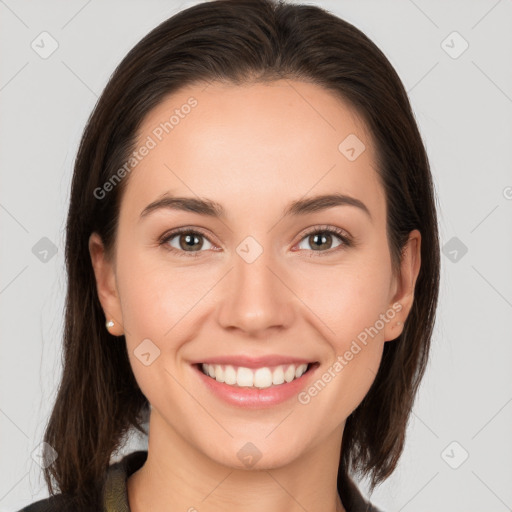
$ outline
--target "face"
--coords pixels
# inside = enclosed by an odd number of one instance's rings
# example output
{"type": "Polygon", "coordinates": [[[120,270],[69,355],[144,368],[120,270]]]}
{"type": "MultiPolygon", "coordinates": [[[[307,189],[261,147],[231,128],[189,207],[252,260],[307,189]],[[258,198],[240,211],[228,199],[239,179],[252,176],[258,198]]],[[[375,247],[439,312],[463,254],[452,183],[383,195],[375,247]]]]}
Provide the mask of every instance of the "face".
{"type": "Polygon", "coordinates": [[[275,467],[289,462],[330,439],[340,443],[345,420],[362,401],[378,372],[384,345],[398,337],[412,302],[412,292],[419,267],[419,233],[413,232],[403,261],[401,277],[393,276],[387,236],[385,195],[375,167],[375,149],[369,134],[354,110],[324,89],[309,83],[282,80],[267,84],[240,86],[216,84],[189,87],[169,96],[146,117],[138,134],[139,160],[130,173],[121,204],[115,262],[106,262],[97,235],[91,236],[90,247],[100,298],[107,318],[115,319],[114,335],[124,334],[135,379],[152,406],[151,436],[177,439],[218,464],[243,468],[245,455],[261,454],[255,467],[275,467]],[[206,376],[200,369],[203,362],[211,363],[212,376],[206,376]],[[169,200],[177,197],[195,200],[195,204],[169,200]],[[317,198],[337,194],[338,200],[317,198]]]}

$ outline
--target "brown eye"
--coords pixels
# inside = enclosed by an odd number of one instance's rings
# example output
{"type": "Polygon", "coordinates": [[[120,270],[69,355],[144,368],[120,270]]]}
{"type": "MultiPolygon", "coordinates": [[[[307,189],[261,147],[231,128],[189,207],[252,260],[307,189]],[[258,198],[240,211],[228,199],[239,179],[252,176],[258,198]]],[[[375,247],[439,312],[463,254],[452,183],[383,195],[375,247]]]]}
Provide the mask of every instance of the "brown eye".
{"type": "Polygon", "coordinates": [[[299,244],[299,248],[313,251],[318,253],[331,252],[330,250],[345,246],[348,247],[352,245],[349,238],[343,231],[338,228],[316,228],[305,235],[299,244]],[[305,243],[310,247],[300,247],[300,245],[305,243]]]}
{"type": "Polygon", "coordinates": [[[191,253],[202,252],[201,249],[204,249],[206,244],[206,249],[210,249],[212,246],[211,242],[201,233],[191,230],[172,231],[161,240],[161,245],[166,245],[171,251],[180,253],[191,253]]]}

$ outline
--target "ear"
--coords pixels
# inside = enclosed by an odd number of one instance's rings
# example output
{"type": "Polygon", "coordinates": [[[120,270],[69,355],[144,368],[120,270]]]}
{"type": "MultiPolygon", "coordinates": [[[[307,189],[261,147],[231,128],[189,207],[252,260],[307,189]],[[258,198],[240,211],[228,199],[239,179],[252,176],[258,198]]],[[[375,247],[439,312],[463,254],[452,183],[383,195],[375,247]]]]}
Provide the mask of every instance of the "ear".
{"type": "Polygon", "coordinates": [[[400,275],[394,278],[392,290],[392,299],[389,305],[396,313],[395,317],[386,324],[385,329],[385,341],[395,340],[403,330],[405,322],[413,305],[415,284],[418,276],[421,264],[421,234],[417,229],[410,232],[408,241],[402,252],[402,259],[400,267],[400,275]],[[401,324],[397,325],[397,322],[401,322],[401,324]]]}
{"type": "Polygon", "coordinates": [[[114,265],[106,256],[101,238],[95,231],[89,238],[89,250],[96,281],[98,296],[104,312],[106,320],[114,320],[114,326],[108,329],[109,333],[115,336],[119,336],[123,335],[122,312],[116,282],[116,278],[114,265]]]}

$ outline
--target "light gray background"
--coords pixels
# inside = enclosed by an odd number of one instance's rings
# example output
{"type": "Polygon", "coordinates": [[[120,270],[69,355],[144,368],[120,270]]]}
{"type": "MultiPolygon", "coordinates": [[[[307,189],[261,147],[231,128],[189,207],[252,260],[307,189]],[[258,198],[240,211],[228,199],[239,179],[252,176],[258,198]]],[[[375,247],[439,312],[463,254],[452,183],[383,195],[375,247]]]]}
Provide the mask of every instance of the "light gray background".
{"type": "MultiPolygon", "coordinates": [[[[404,0],[312,1],[359,27],[385,52],[406,86],[430,157],[439,203],[440,234],[443,247],[441,295],[430,363],[409,424],[406,448],[396,472],[373,494],[372,501],[386,511],[501,512],[512,508],[512,349],[511,344],[512,282],[512,4],[511,0],[449,1],[404,0]],[[470,47],[459,55],[466,41],[470,47]]],[[[1,182],[0,205],[1,240],[0,313],[1,317],[0,420],[0,511],[12,511],[48,495],[35,457],[60,377],[60,350],[66,277],[63,264],[64,230],[73,162],[85,122],[112,71],[129,49],[161,21],[194,2],[108,0],[31,2],[18,0],[0,0],[0,100],[1,182]],[[42,46],[40,34],[46,30],[59,43],[56,51],[45,60],[31,48],[32,41],[42,46]],[[46,257],[32,248],[45,236],[56,246],[57,253],[46,257]]],[[[145,444],[135,438],[126,451],[145,444]]],[[[365,493],[366,482],[359,483],[365,493]]]]}

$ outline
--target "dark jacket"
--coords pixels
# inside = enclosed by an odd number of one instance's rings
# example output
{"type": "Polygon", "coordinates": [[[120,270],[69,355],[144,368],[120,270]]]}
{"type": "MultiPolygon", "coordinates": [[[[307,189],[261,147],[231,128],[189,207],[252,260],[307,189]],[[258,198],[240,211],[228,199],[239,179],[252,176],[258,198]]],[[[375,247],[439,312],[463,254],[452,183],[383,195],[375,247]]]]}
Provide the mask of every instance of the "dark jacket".
{"type": "MultiPolygon", "coordinates": [[[[126,455],[119,461],[109,466],[106,481],[103,498],[103,508],[97,507],[87,512],[130,512],[128,501],[126,481],[128,477],[142,466],[147,458],[147,451],[141,450],[126,455]]],[[[338,487],[338,491],[343,504],[347,512],[383,512],[364,499],[354,482],[348,477],[344,477],[338,487]]],[[[61,494],[37,501],[20,510],[19,512],[75,512],[71,497],[61,494]]]]}

